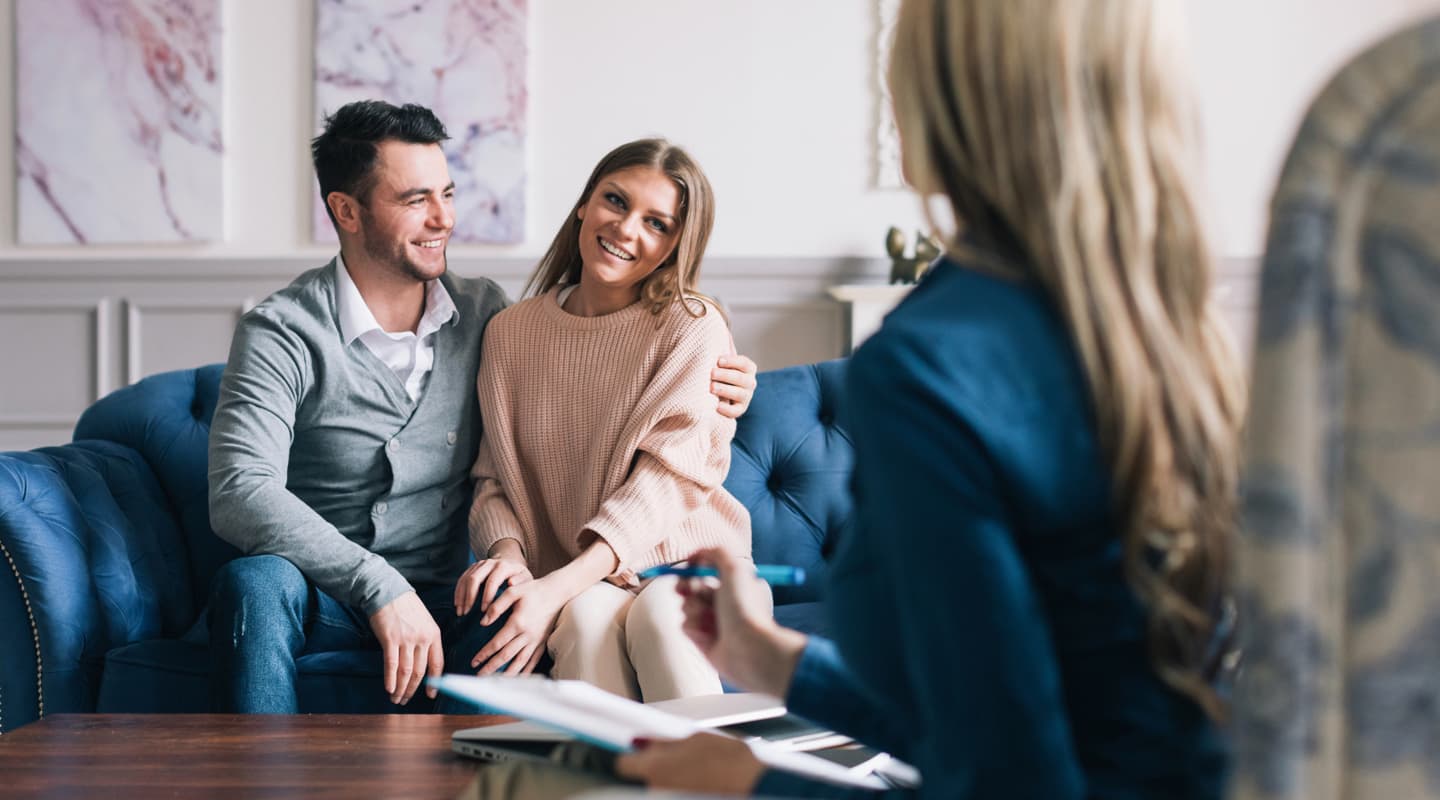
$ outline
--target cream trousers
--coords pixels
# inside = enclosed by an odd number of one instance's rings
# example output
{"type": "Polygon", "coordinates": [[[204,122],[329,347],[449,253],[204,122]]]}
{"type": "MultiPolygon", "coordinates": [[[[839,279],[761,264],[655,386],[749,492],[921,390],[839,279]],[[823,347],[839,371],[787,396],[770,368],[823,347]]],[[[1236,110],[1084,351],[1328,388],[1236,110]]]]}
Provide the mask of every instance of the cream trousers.
{"type": "Polygon", "coordinates": [[[649,581],[637,594],[605,582],[597,583],[570,601],[560,613],[547,646],[554,663],[550,676],[561,679],[580,679],[618,695],[647,702],[723,692],[719,676],[696,645],[683,633],[683,600],[676,591],[677,577],[665,576],[649,581]]]}

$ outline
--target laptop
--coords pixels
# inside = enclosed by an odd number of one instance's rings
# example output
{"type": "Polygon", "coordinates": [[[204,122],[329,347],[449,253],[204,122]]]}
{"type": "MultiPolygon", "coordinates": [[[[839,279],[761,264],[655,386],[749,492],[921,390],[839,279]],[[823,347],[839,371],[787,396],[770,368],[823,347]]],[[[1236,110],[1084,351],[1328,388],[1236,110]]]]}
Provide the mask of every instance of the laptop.
{"type": "MultiPolygon", "coordinates": [[[[772,720],[764,730],[787,731],[799,736],[820,733],[813,725],[794,723],[782,726],[781,721],[790,718],[782,701],[772,696],[758,693],[733,693],[683,698],[647,704],[652,707],[692,721],[704,727],[727,728],[738,727],[737,735],[763,735],[758,730],[753,734],[743,728],[772,720]]],[[[460,755],[488,761],[519,760],[550,761],[561,746],[576,741],[571,734],[531,722],[517,722],[458,730],[452,734],[452,750],[460,755]]]]}

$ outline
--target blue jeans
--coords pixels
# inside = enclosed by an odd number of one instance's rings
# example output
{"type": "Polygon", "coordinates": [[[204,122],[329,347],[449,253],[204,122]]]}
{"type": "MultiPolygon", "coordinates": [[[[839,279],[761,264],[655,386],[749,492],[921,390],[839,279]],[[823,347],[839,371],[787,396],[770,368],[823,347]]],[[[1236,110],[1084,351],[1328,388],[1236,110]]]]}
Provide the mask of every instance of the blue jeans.
{"type": "MultiPolygon", "coordinates": [[[[210,601],[209,617],[213,711],[229,713],[298,713],[296,660],[305,653],[377,649],[379,645],[363,610],[343,603],[316,588],[290,561],[272,554],[233,559],[217,573],[210,601]]],[[[478,603],[464,619],[455,615],[453,585],[416,586],[418,595],[441,630],[447,671],[464,670],[473,656],[506,622],[508,614],[488,626],[480,625],[478,603]]],[[[442,694],[438,712],[474,713],[469,705],[449,707],[442,694]]],[[[383,677],[376,675],[375,692],[384,692],[383,677]]],[[[422,688],[411,702],[422,699],[422,688]]]]}

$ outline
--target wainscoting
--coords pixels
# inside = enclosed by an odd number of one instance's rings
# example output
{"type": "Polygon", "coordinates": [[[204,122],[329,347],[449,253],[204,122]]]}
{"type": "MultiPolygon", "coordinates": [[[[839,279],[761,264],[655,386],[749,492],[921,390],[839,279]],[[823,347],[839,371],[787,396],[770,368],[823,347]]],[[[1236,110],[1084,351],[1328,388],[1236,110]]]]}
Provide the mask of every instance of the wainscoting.
{"type": "MultiPolygon", "coordinates": [[[[82,410],[102,395],[154,373],[224,361],[236,319],[261,299],[325,259],[176,259],[0,261],[0,424],[0,450],[24,449],[67,442],[82,410]]],[[[722,301],[730,314],[738,348],[767,369],[834,358],[847,352],[849,335],[845,308],[825,292],[832,284],[884,280],[889,266],[884,260],[818,258],[716,258],[707,263],[702,287],[722,301]]],[[[1253,261],[1233,261],[1222,266],[1217,296],[1247,352],[1254,304],[1253,261]]],[[[450,266],[458,275],[494,277],[513,298],[519,293],[534,261],[529,259],[472,259],[452,257],[450,266]]]]}

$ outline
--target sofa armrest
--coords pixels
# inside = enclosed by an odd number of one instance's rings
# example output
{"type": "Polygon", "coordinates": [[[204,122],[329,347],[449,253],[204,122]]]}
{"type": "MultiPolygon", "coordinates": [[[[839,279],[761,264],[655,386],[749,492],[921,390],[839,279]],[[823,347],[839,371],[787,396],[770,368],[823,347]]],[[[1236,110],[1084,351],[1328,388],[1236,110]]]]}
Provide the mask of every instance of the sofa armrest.
{"type": "MultiPolygon", "coordinates": [[[[0,733],[4,733],[43,715],[44,704],[39,677],[43,660],[38,625],[28,596],[24,573],[12,553],[13,537],[6,534],[5,507],[0,505],[0,556],[4,560],[0,572],[0,652],[7,654],[0,662],[0,733]]],[[[0,457],[0,486],[4,483],[7,464],[0,457]]],[[[0,503],[4,503],[5,492],[0,490],[0,503]]]]}
{"type": "Polygon", "coordinates": [[[0,548],[6,563],[0,575],[0,648],[7,656],[0,660],[0,732],[8,731],[47,714],[45,688],[50,685],[50,713],[61,707],[80,712],[93,709],[93,690],[84,681],[75,634],[87,628],[87,621],[98,618],[92,593],[81,590],[89,581],[78,581],[86,559],[76,538],[57,534],[55,527],[72,501],[57,468],[10,453],[0,455],[0,548]]]}
{"type": "Polygon", "coordinates": [[[0,453],[0,653],[0,733],[52,713],[93,711],[105,652],[121,644],[162,635],[182,627],[194,613],[182,556],[172,552],[182,540],[153,473],[138,453],[112,443],[91,442],[20,453],[0,453]]]}

